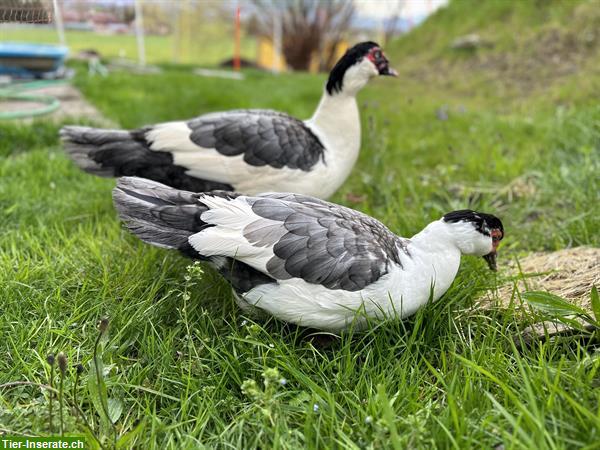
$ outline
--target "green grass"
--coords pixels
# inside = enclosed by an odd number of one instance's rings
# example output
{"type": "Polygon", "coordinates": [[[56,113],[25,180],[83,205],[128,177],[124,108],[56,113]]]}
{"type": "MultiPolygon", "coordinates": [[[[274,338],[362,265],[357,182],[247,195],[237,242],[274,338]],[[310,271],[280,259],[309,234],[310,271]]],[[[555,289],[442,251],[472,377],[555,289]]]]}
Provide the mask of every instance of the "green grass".
{"type": "Polygon", "coordinates": [[[600,91],[600,37],[597,32],[600,27],[600,10],[597,0],[528,0],[515,2],[498,0],[456,0],[447,8],[440,9],[427,21],[406,38],[390,43],[386,50],[401,72],[411,78],[415,78],[428,85],[432,84],[463,97],[477,97],[484,106],[494,105],[503,112],[528,112],[533,106],[553,109],[558,105],[568,106],[574,103],[596,102],[589,93],[600,91]],[[451,48],[454,39],[469,34],[477,34],[490,45],[473,50],[457,50],[451,48]]]}
{"type": "MultiPolygon", "coordinates": [[[[176,44],[176,38],[172,35],[163,36],[155,35],[145,35],[146,61],[150,64],[170,63],[174,62],[207,66],[216,65],[224,60],[232,57],[234,49],[233,33],[229,24],[218,23],[204,23],[200,25],[201,33],[194,31],[186,38],[181,38],[180,44],[176,44]]],[[[104,59],[111,59],[121,57],[137,60],[138,56],[137,44],[135,35],[126,35],[120,34],[114,35],[102,34],[86,31],[67,30],[65,34],[71,57],[75,56],[80,50],[96,49],[104,59]]],[[[50,27],[22,27],[4,25],[0,32],[0,40],[23,42],[29,42],[55,44],[59,43],[58,36],[55,29],[50,27]]],[[[256,55],[256,44],[254,38],[245,35],[241,41],[241,56],[253,60],[256,55]]]]}
{"type": "MultiPolygon", "coordinates": [[[[600,441],[600,361],[598,351],[567,338],[517,350],[512,338],[534,318],[518,319],[513,311],[473,309],[474,298],[499,282],[478,258],[464,258],[460,273],[445,297],[408,320],[374,324],[365,332],[344,334],[325,349],[278,321],[253,323],[237,309],[226,284],[208,268],[185,268],[190,262],[177,254],[147,246],[128,234],[118,222],[109,196],[115,180],[97,179],[78,171],[62,153],[55,135],[58,125],[42,122],[29,125],[0,124],[0,337],[0,383],[24,380],[46,384],[49,373],[45,355],[65,351],[71,364],[81,362],[85,369],[78,391],[81,407],[95,433],[109,445],[115,433],[130,439],[122,448],[494,448],[597,448],[600,441]],[[115,429],[106,420],[97,396],[92,356],[99,317],[110,317],[109,337],[101,344],[106,390],[115,419],[115,429]]],[[[600,108],[594,99],[590,72],[581,72],[554,83],[547,93],[503,98],[494,91],[496,75],[461,72],[461,77],[425,84],[408,76],[376,80],[360,94],[364,144],[356,169],[333,199],[375,216],[400,235],[409,236],[446,211],[470,206],[501,216],[507,234],[499,255],[499,265],[528,252],[580,245],[599,245],[600,108]],[[440,108],[447,112],[448,120],[437,119],[440,108]]],[[[196,77],[177,67],[156,76],[116,73],[102,79],[79,74],[75,83],[108,117],[127,127],[237,107],[276,108],[304,118],[310,115],[319,98],[324,77],[296,74],[278,76],[249,72],[244,82],[196,77]]],[[[16,434],[48,434],[48,395],[35,386],[0,388],[0,431],[16,434]]],[[[85,426],[69,411],[66,426],[68,433],[85,434],[85,426]]],[[[411,67],[410,54],[392,50],[392,62],[411,67]]],[[[65,386],[70,392],[75,378],[70,375],[65,386]]]]}

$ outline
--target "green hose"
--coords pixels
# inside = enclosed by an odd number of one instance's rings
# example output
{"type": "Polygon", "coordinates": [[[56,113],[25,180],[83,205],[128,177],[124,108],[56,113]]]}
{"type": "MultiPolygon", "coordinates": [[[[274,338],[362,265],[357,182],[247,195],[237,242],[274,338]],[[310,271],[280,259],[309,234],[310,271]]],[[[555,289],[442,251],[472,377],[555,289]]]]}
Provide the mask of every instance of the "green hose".
{"type": "Polygon", "coordinates": [[[49,114],[59,108],[61,102],[56,98],[48,95],[36,94],[28,94],[23,91],[57,85],[66,83],[66,80],[39,80],[30,82],[14,84],[7,88],[0,88],[0,100],[15,100],[38,103],[46,105],[39,108],[15,111],[0,112],[0,120],[6,120],[33,117],[49,114]]]}

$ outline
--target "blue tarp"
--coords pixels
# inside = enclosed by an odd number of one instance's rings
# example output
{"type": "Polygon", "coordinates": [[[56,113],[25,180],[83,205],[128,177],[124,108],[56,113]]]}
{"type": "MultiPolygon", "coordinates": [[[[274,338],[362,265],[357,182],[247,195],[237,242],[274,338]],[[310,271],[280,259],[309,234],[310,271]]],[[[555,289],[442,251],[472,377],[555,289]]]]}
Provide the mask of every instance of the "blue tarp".
{"type": "Polygon", "coordinates": [[[9,42],[0,42],[0,73],[7,73],[12,75],[29,76],[44,76],[58,71],[63,67],[64,60],[68,53],[68,48],[63,46],[44,44],[23,43],[9,42]]]}

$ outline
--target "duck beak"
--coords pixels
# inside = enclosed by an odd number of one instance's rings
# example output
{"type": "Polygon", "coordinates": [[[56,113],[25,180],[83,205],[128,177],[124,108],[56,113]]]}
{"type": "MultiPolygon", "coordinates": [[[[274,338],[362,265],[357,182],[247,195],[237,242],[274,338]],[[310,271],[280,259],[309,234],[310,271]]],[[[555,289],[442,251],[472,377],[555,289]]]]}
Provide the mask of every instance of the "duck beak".
{"type": "Polygon", "coordinates": [[[398,77],[398,72],[395,70],[389,67],[389,66],[386,62],[386,65],[380,68],[379,71],[379,75],[388,76],[398,77]]]}
{"type": "Polygon", "coordinates": [[[483,256],[489,267],[489,269],[493,271],[497,271],[497,254],[495,251],[483,256]]]}

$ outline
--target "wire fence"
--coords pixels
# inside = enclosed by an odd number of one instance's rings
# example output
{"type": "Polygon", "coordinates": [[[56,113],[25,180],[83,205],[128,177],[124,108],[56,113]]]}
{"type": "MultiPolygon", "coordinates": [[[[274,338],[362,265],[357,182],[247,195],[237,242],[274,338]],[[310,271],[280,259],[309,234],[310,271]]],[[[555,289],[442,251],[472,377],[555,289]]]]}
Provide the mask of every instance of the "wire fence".
{"type": "Polygon", "coordinates": [[[235,12],[236,1],[161,0],[109,1],[105,0],[0,0],[0,41],[29,42],[68,45],[71,57],[93,51],[104,59],[128,59],[142,65],[147,64],[175,63],[211,66],[222,64],[231,65],[235,55],[246,61],[254,61],[257,55],[258,45],[256,37],[247,32],[246,22],[249,14],[242,9],[243,22],[236,37],[235,12]]]}
{"type": "Polygon", "coordinates": [[[43,0],[26,2],[15,0],[3,0],[0,4],[0,23],[7,24],[7,23],[22,24],[51,24],[54,20],[54,14],[52,2],[43,0]]]}
{"type": "MultiPolygon", "coordinates": [[[[293,49],[306,49],[306,42],[289,32],[289,19],[283,23],[276,12],[286,8],[283,0],[275,0],[271,9],[257,10],[257,5],[271,3],[254,0],[4,0],[0,0],[0,41],[28,42],[65,45],[69,47],[70,57],[92,53],[104,60],[129,60],[139,65],[171,63],[213,67],[220,65],[227,67],[256,67],[277,72],[307,64],[300,58],[301,65],[293,59],[293,49]]],[[[349,33],[332,35],[336,28],[335,23],[316,32],[312,23],[307,23],[305,28],[314,36],[326,36],[314,51],[316,58],[310,57],[309,66],[299,70],[327,70],[351,42],[363,40],[387,41],[391,30],[400,30],[399,12],[409,0],[385,0],[398,6],[379,24],[370,23],[370,30],[354,28],[349,33]]],[[[328,18],[327,6],[335,0],[319,3],[306,0],[307,4],[315,4],[315,16],[328,18]]],[[[353,5],[348,1],[341,5],[353,5]]]]}

